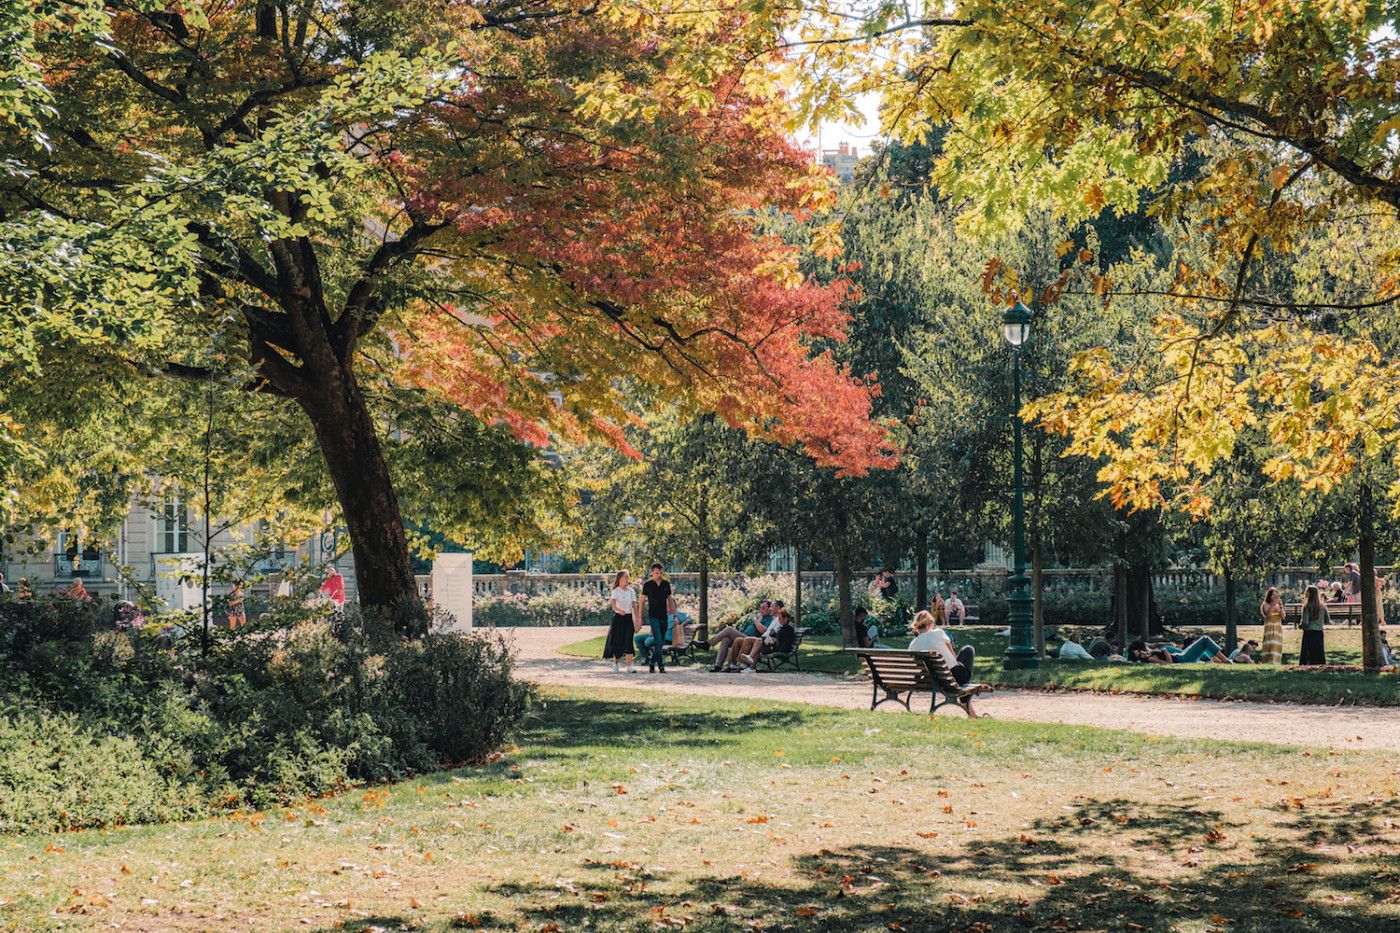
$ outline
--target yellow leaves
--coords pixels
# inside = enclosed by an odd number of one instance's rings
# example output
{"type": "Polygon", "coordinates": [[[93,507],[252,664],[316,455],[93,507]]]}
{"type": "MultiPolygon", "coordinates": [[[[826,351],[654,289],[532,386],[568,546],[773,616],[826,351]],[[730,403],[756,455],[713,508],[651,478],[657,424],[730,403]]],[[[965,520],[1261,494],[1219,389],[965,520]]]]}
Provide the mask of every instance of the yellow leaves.
{"type": "Polygon", "coordinates": [[[1392,132],[1400,132],[1400,115],[1389,119],[1381,123],[1377,128],[1372,140],[1374,144],[1379,146],[1384,144],[1388,135],[1392,132]]]}

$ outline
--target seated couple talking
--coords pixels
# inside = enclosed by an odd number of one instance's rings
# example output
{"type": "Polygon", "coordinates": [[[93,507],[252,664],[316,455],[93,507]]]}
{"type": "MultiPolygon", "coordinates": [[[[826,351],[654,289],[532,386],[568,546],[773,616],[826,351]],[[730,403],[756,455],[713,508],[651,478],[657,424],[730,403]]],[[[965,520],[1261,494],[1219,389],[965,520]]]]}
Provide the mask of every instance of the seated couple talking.
{"type": "Polygon", "coordinates": [[[971,681],[975,652],[973,646],[968,645],[958,649],[954,641],[944,628],[935,624],[935,618],[929,611],[923,610],[916,613],[911,627],[915,635],[907,649],[911,651],[937,653],[942,659],[957,683],[964,686],[971,681]]]}
{"type": "Polygon", "coordinates": [[[717,650],[711,672],[729,672],[756,673],[756,663],[765,655],[791,652],[796,639],[796,633],[789,614],[781,601],[762,600],[754,617],[741,629],[729,624],[710,638],[709,643],[717,650]]]}

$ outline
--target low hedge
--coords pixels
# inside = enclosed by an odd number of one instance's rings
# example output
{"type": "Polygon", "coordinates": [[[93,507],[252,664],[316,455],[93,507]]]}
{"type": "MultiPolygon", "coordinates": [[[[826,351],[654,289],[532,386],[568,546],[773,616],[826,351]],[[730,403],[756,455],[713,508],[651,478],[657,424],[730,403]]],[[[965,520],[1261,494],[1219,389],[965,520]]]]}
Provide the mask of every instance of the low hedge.
{"type": "Polygon", "coordinates": [[[138,631],[113,631],[109,606],[58,600],[0,602],[0,832],[67,830],[187,818],[235,808],[258,808],[341,790],[360,782],[384,780],[485,759],[503,745],[527,708],[529,688],[513,678],[513,656],[495,633],[455,634],[436,628],[413,640],[400,637],[386,620],[352,611],[334,622],[322,614],[307,620],[301,608],[282,620],[273,611],[256,626],[219,636],[207,657],[200,658],[196,641],[158,622],[138,631]]]}

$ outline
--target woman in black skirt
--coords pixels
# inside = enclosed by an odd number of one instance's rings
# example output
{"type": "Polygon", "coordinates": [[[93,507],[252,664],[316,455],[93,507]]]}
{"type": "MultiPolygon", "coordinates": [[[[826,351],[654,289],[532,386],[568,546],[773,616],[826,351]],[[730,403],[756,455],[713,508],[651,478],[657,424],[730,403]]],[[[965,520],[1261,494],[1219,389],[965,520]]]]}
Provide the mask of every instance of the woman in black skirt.
{"type": "Polygon", "coordinates": [[[625,656],[627,663],[627,672],[634,673],[634,610],[636,595],[630,584],[628,571],[620,571],[616,576],[609,600],[613,615],[602,657],[613,660],[613,672],[620,672],[619,662],[625,656]]]}

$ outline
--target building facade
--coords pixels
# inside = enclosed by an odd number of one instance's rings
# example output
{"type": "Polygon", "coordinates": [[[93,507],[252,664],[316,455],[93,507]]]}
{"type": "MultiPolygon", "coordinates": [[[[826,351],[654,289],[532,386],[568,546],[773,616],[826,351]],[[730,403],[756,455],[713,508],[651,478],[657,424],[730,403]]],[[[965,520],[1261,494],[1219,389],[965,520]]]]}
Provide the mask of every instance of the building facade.
{"type": "MultiPolygon", "coordinates": [[[[169,498],[155,508],[134,498],[108,546],[80,540],[68,532],[60,532],[50,540],[29,539],[6,551],[0,564],[12,589],[23,581],[36,595],[71,590],[77,580],[94,596],[134,599],[138,589],[147,588],[172,609],[190,609],[201,605],[200,569],[204,559],[204,521],[180,498],[169,498]]],[[[269,577],[255,589],[272,589],[283,569],[301,565],[319,567],[334,563],[345,579],[347,598],[354,599],[356,592],[354,564],[342,532],[333,529],[297,543],[276,546],[254,566],[258,575],[269,577]]],[[[210,547],[211,565],[240,548],[252,549],[267,538],[267,522],[231,525],[227,522],[211,521],[210,547]]],[[[223,595],[227,587],[210,585],[211,596],[223,595]]]]}

